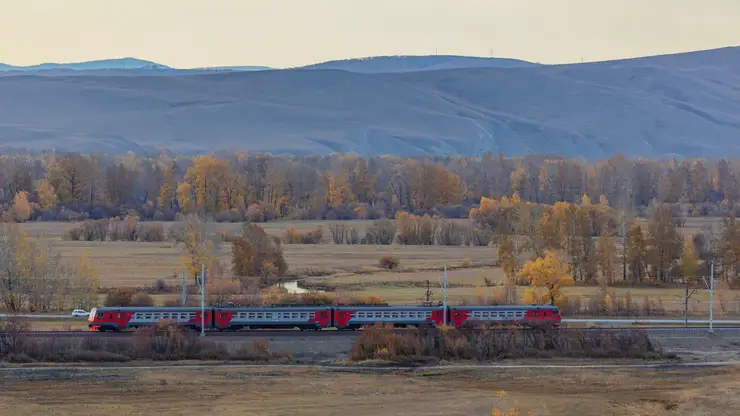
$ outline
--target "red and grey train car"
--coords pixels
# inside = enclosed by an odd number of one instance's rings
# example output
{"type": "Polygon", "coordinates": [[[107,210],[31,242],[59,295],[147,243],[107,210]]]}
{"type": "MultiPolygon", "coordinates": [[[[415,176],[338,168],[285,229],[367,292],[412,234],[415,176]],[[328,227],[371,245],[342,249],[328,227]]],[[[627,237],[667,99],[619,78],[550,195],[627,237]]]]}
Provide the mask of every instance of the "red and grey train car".
{"type": "MultiPolygon", "coordinates": [[[[446,320],[448,325],[459,327],[499,324],[534,327],[543,326],[559,326],[561,321],[559,309],[554,306],[533,305],[529,306],[515,305],[490,306],[482,305],[451,306],[447,308],[430,306],[315,306],[229,307],[209,307],[204,310],[205,328],[221,330],[298,328],[303,330],[333,328],[341,330],[351,330],[378,323],[391,324],[397,327],[417,326],[441,326],[446,320]]],[[[192,329],[201,330],[201,309],[196,307],[104,307],[92,309],[88,319],[90,329],[99,331],[127,329],[153,325],[163,320],[172,320],[192,329]]]]}

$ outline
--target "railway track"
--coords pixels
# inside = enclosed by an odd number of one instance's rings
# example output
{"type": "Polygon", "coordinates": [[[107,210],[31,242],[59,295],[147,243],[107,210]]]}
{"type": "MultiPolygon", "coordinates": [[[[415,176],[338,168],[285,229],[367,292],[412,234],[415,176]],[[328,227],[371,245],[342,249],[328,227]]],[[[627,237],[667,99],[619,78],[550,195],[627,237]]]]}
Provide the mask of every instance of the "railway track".
{"type": "MultiPolygon", "coordinates": [[[[237,337],[265,337],[269,338],[280,337],[348,337],[357,335],[363,330],[355,331],[321,330],[315,331],[284,330],[243,330],[239,331],[205,331],[206,338],[237,337]]],[[[659,326],[657,327],[615,327],[593,328],[559,328],[559,332],[591,332],[606,331],[611,332],[635,330],[640,330],[652,333],[708,333],[708,327],[673,327],[659,326]]],[[[5,337],[17,335],[32,337],[83,337],[87,336],[98,337],[122,337],[133,336],[136,332],[128,330],[117,332],[69,331],[28,331],[16,333],[0,333],[0,337],[5,337]]],[[[713,332],[740,332],[740,327],[714,327],[713,332]]],[[[408,330],[397,328],[394,332],[401,334],[408,330]]],[[[482,331],[479,329],[462,329],[466,331],[482,331]]],[[[508,331],[508,329],[492,329],[496,331],[508,331]]],[[[198,335],[198,331],[189,331],[189,333],[198,335]]],[[[523,329],[523,331],[533,331],[530,329],[523,329]]]]}

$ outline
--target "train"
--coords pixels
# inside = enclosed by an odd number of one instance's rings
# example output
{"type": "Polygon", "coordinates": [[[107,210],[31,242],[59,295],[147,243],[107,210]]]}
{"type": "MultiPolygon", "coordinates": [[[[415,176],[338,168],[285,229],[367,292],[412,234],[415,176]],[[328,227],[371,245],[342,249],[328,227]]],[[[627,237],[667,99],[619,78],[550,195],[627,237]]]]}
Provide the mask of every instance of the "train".
{"type": "Polygon", "coordinates": [[[507,305],[493,306],[487,305],[437,306],[385,306],[367,305],[345,306],[291,305],[292,306],[205,307],[201,313],[201,307],[98,307],[91,310],[88,319],[90,331],[118,331],[155,325],[164,320],[173,321],[187,328],[200,331],[203,324],[206,330],[235,331],[245,329],[285,329],[320,330],[324,329],[353,330],[379,323],[392,325],[396,327],[437,327],[445,324],[455,327],[463,327],[493,325],[513,325],[525,327],[559,327],[562,320],[558,306],[534,305],[507,305]]]}

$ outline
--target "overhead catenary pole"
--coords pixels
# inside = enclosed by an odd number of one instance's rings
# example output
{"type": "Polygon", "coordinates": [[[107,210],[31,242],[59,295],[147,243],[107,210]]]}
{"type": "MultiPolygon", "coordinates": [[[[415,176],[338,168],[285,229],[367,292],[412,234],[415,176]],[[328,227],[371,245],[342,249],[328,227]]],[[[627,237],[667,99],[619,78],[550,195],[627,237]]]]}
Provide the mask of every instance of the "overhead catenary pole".
{"type": "Polygon", "coordinates": [[[181,275],[182,274],[181,278],[182,278],[181,288],[182,292],[181,297],[181,305],[185,307],[187,297],[186,282],[186,270],[183,264],[182,271],[181,275]]]}
{"type": "Polygon", "coordinates": [[[714,299],[714,262],[712,262],[710,266],[710,311],[709,328],[709,332],[712,333],[713,331],[713,321],[714,299]]]}
{"type": "Polygon", "coordinates": [[[447,325],[447,280],[448,276],[447,275],[447,266],[445,263],[444,270],[443,292],[443,321],[444,325],[447,325]]]}
{"type": "Polygon", "coordinates": [[[202,263],[200,279],[201,299],[201,332],[200,336],[205,336],[205,307],[204,309],[205,303],[205,265],[202,263]]]}

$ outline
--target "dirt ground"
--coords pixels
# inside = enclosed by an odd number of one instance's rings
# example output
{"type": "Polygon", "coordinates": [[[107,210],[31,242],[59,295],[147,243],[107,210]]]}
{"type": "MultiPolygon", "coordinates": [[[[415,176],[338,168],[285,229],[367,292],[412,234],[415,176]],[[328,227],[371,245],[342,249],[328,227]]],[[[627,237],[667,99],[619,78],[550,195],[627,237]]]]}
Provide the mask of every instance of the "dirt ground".
{"type": "Polygon", "coordinates": [[[348,415],[358,416],[395,415],[438,415],[453,416],[490,415],[494,409],[507,410],[518,407],[520,415],[538,415],[740,415],[740,401],[736,393],[740,387],[740,368],[709,368],[658,370],[616,370],[574,369],[418,370],[411,372],[363,372],[277,368],[244,369],[116,369],[97,371],[48,370],[10,374],[0,369],[0,415],[150,415],[154,413],[178,415],[348,415]]]}

